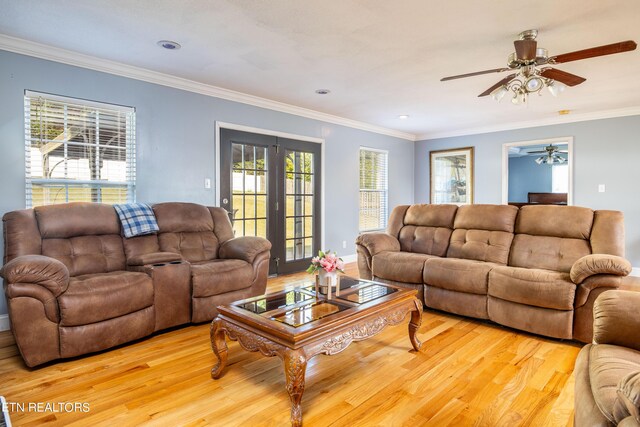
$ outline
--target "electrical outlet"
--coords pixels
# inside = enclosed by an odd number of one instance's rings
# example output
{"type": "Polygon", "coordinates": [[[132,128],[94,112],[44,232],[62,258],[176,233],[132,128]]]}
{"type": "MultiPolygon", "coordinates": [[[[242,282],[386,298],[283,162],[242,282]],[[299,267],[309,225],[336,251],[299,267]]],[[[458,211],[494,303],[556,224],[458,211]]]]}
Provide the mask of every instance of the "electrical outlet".
{"type": "Polygon", "coordinates": [[[605,189],[605,184],[599,184],[598,187],[598,192],[603,193],[605,192],[606,188],[605,189]]]}
{"type": "Polygon", "coordinates": [[[204,183],[205,190],[206,189],[211,189],[211,179],[209,178],[205,178],[204,183]]]}
{"type": "Polygon", "coordinates": [[[347,244],[346,240],[343,240],[342,244],[342,248],[344,249],[348,246],[345,245],[347,244]]]}

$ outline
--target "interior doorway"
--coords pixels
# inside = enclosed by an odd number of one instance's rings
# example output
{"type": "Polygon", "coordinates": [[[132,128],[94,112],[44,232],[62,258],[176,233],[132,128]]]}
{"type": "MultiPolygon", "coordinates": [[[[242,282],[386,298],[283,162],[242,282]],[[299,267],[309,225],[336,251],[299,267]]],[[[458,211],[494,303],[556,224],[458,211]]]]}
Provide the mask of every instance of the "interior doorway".
{"type": "Polygon", "coordinates": [[[320,250],[321,238],[321,145],[317,143],[257,133],[220,128],[220,183],[219,204],[230,213],[235,236],[258,236],[266,238],[272,243],[272,256],[269,270],[270,274],[277,274],[301,271],[307,268],[311,259],[320,250]]]}
{"type": "Polygon", "coordinates": [[[573,137],[568,137],[508,143],[503,144],[502,167],[502,203],[520,206],[531,204],[546,204],[573,205],[573,137]]]}

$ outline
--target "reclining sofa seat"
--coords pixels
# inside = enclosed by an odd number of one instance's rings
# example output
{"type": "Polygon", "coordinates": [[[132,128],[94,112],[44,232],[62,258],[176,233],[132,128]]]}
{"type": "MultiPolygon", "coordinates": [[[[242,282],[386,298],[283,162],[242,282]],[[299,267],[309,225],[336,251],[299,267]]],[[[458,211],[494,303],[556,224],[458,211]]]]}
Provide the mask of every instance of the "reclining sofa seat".
{"type": "Polygon", "coordinates": [[[360,276],[414,288],[424,287],[423,300],[426,306],[462,315],[491,320],[504,325],[547,336],[591,342],[592,334],[592,311],[595,298],[605,290],[619,287],[632,268],[624,258],[624,229],[622,213],[615,211],[594,211],[586,208],[562,206],[525,206],[520,209],[506,205],[414,205],[396,207],[390,217],[387,232],[362,234],[356,239],[360,276]],[[449,239],[444,244],[441,239],[448,235],[449,239]],[[418,278],[422,271],[422,285],[418,278]]]}
{"type": "Polygon", "coordinates": [[[153,283],[148,274],[127,271],[118,217],[112,206],[97,204],[80,204],[69,210],[67,205],[56,205],[11,212],[5,215],[5,263],[14,260],[19,264],[3,270],[12,329],[19,349],[27,365],[34,366],[53,359],[71,357],[108,348],[151,334],[154,329],[153,283]]]}
{"type": "Polygon", "coordinates": [[[245,237],[235,240],[227,212],[222,208],[210,207],[189,203],[178,203],[172,202],[155,204],[153,208],[160,230],[157,236],[159,251],[179,254],[181,259],[190,262],[192,314],[191,321],[195,323],[209,321],[218,314],[217,306],[264,293],[266,286],[270,253],[270,244],[264,239],[257,237],[245,237]]]}
{"type": "Polygon", "coordinates": [[[186,323],[208,321],[217,315],[216,306],[234,300],[265,293],[271,244],[266,240],[258,237],[234,238],[230,222],[225,210],[188,203],[162,203],[153,206],[160,229],[158,234],[124,239],[121,235],[121,226],[114,208],[108,205],[88,203],[69,203],[11,212],[4,215],[5,265],[0,272],[4,278],[12,329],[18,347],[27,366],[35,366],[54,359],[70,357],[102,350],[149,335],[155,331],[186,323]]]}

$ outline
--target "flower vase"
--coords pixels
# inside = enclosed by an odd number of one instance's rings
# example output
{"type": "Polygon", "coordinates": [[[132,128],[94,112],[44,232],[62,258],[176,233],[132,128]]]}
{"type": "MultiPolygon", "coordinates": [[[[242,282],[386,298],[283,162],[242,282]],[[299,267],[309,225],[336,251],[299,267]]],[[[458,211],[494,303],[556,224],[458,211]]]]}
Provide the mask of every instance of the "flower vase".
{"type": "Polygon", "coordinates": [[[319,292],[323,294],[327,294],[331,295],[331,287],[337,287],[337,271],[329,272],[323,269],[318,269],[319,292]]]}

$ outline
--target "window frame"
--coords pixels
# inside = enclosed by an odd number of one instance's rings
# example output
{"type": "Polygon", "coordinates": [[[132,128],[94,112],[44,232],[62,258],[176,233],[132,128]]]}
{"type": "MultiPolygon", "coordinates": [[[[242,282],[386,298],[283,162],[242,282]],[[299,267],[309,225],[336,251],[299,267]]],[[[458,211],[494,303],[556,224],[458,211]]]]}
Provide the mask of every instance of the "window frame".
{"type": "MultiPolygon", "coordinates": [[[[102,198],[102,188],[126,188],[126,203],[136,202],[136,111],[135,107],[126,106],[57,95],[29,90],[24,90],[24,113],[25,133],[24,137],[25,151],[25,208],[34,208],[33,197],[33,185],[58,185],[65,188],[64,204],[69,201],[69,189],[73,187],[83,187],[97,190],[98,198],[97,203],[107,203],[102,198]],[[109,147],[100,143],[99,133],[100,125],[100,112],[119,113],[124,113],[125,163],[125,181],[109,181],[105,179],[92,179],[86,180],[69,178],[66,169],[66,165],[70,158],[67,154],[67,147],[74,146],[96,147],[96,159],[98,163],[100,156],[100,147],[109,147]],[[56,122],[64,127],[64,136],[61,141],[65,149],[65,153],[63,157],[65,165],[65,178],[32,177],[31,152],[33,141],[38,139],[31,136],[32,115],[32,101],[41,99],[59,104],[64,108],[64,116],[56,122]],[[67,111],[67,107],[77,107],[94,109],[97,118],[94,125],[96,134],[95,142],[91,144],[72,141],[66,133],[67,111]]],[[[48,203],[36,204],[36,206],[44,206],[48,203]]]]}
{"type": "Polygon", "coordinates": [[[388,150],[379,149],[365,146],[360,146],[358,151],[359,191],[359,196],[358,198],[359,204],[358,227],[359,233],[365,233],[385,230],[388,224],[388,216],[389,204],[388,200],[389,186],[389,154],[388,150]],[[363,151],[366,151],[380,154],[384,154],[384,189],[375,190],[363,189],[360,182],[360,178],[362,170],[362,166],[361,159],[363,151]],[[361,202],[361,199],[363,191],[369,192],[382,193],[384,198],[384,206],[378,208],[379,214],[378,223],[381,227],[373,228],[362,228],[360,220],[363,210],[361,202]]]}

